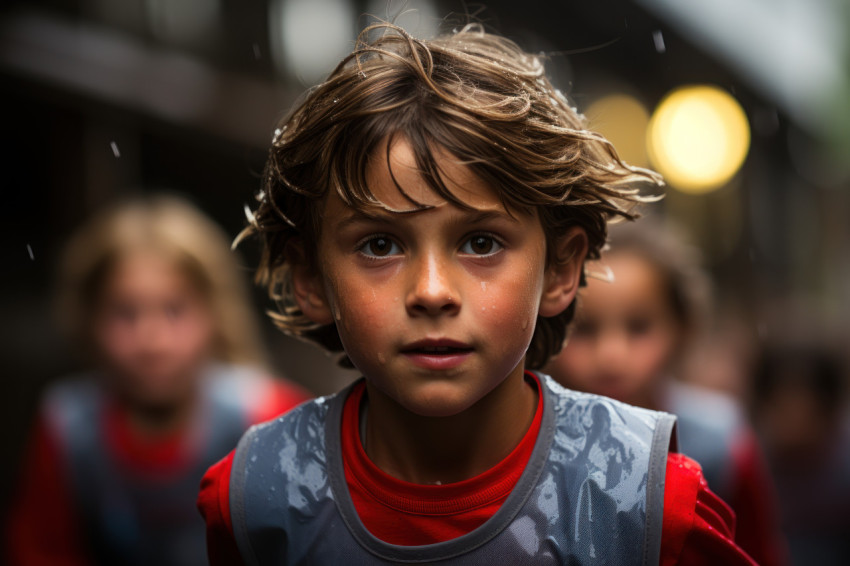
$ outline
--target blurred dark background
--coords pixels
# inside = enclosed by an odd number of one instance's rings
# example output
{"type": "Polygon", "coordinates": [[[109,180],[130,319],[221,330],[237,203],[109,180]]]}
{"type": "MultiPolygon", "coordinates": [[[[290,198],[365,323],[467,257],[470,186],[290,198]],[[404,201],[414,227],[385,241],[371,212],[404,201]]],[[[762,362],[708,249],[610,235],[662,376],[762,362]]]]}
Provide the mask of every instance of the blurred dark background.
{"type": "MultiPolygon", "coordinates": [[[[6,448],[0,503],[6,503],[11,479],[42,387],[80,364],[57,333],[52,317],[51,288],[56,259],[69,233],[93,211],[115,197],[162,188],[185,195],[235,236],[244,224],[244,205],[251,204],[276,120],[352,46],[358,30],[371,20],[366,14],[394,18],[414,34],[427,35],[461,25],[470,17],[518,41],[526,49],[547,54],[554,83],[614,139],[628,120],[604,120],[607,107],[593,105],[613,95],[626,96],[650,117],[667,94],[682,85],[708,84],[730,94],[745,112],[749,135],[745,162],[728,177],[696,192],[687,186],[671,186],[665,199],[651,210],[682,225],[703,251],[718,292],[716,339],[746,358],[748,344],[788,335],[822,340],[846,353],[850,300],[850,47],[845,31],[850,28],[850,10],[845,0],[771,2],[767,1],[581,0],[468,3],[448,0],[398,2],[354,0],[50,0],[6,1],[0,13],[0,106],[3,112],[0,163],[2,258],[0,285],[0,357],[3,444],[6,448]]],[[[323,395],[350,378],[321,353],[280,335],[266,322],[267,340],[276,371],[323,395]]],[[[704,381],[742,396],[745,388],[736,372],[705,371],[704,381]]],[[[646,155],[643,130],[629,131],[639,147],[628,159],[654,168],[664,165],[646,155]]],[[[242,248],[247,278],[257,252],[249,245],[242,248]]],[[[257,309],[269,307],[261,292],[256,290],[257,309]]],[[[711,132],[695,130],[697,140],[711,132]]]]}

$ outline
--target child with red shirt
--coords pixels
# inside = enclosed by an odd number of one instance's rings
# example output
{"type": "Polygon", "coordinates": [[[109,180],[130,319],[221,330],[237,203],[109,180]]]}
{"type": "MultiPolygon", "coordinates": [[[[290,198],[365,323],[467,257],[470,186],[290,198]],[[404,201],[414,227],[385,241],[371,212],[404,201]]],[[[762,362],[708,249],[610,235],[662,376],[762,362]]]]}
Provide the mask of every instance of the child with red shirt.
{"type": "Polygon", "coordinates": [[[30,566],[72,564],[147,564],[187,566],[205,564],[204,525],[194,509],[198,486],[205,469],[225,455],[249,426],[268,419],[310,398],[295,384],[271,379],[261,367],[258,331],[236,260],[221,229],[188,203],[173,197],[157,196],[112,207],[87,223],[69,242],[60,275],[61,310],[70,333],[89,356],[94,370],[54,382],[45,393],[5,532],[10,564],[30,566]]]}
{"type": "Polygon", "coordinates": [[[411,562],[450,564],[752,564],[750,558],[733,543],[734,515],[707,487],[697,464],[685,457],[670,453],[675,417],[568,390],[536,371],[562,346],[587,258],[598,258],[611,217],[633,218],[630,207],[639,200],[635,183],[661,183],[654,173],[625,165],[605,139],[584,129],[579,116],[546,79],[540,59],[475,26],[424,42],[394,26],[381,23],[364,31],[351,55],[282,122],[274,138],[258,208],[247,231],[260,234],[265,245],[258,276],[278,302],[277,324],[285,331],[339,352],[365,376],[341,392],[303,405],[279,419],[249,430],[232,453],[206,472],[198,503],[206,522],[211,564],[385,564],[411,562]]]}
{"type": "Polygon", "coordinates": [[[609,249],[601,262],[611,275],[610,280],[591,280],[580,293],[578,313],[566,346],[546,367],[546,372],[565,387],[605,395],[627,403],[677,415],[679,450],[698,461],[713,491],[732,507],[739,521],[735,541],[763,566],[780,566],[789,562],[777,519],[778,511],[772,480],[757,440],[740,406],[728,395],[673,377],[679,375],[690,347],[704,328],[711,303],[709,279],[700,266],[698,254],[673,230],[647,218],[636,222],[614,226],[609,234],[609,249]]]}

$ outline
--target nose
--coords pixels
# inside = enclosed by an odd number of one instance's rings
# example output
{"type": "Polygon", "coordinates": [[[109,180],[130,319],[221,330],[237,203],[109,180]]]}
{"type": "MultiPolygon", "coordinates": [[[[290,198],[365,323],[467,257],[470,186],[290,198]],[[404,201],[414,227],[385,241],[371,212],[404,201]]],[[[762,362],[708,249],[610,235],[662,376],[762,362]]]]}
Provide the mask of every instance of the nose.
{"type": "Polygon", "coordinates": [[[137,318],[134,325],[134,335],[139,345],[143,345],[147,347],[161,347],[167,344],[173,339],[173,335],[169,318],[166,313],[154,308],[149,308],[144,310],[137,318]]]}
{"type": "Polygon", "coordinates": [[[430,252],[417,259],[412,260],[413,264],[410,274],[411,279],[406,300],[406,306],[409,314],[413,316],[436,316],[450,314],[456,314],[460,308],[459,292],[453,282],[453,276],[448,261],[430,252]]]}
{"type": "Polygon", "coordinates": [[[617,329],[613,329],[609,328],[600,333],[597,343],[596,353],[599,364],[610,370],[620,368],[623,364],[624,360],[628,359],[629,344],[628,337],[626,333],[617,329]]]}

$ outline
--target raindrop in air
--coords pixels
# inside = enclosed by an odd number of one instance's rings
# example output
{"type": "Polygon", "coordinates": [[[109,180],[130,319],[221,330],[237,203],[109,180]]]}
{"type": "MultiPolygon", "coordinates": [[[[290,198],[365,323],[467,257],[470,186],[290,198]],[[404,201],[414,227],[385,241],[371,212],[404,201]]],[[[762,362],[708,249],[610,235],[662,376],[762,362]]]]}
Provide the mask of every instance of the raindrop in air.
{"type": "Polygon", "coordinates": [[[661,30],[655,30],[652,34],[655,48],[658,53],[662,54],[666,52],[666,47],[663,36],[661,30]]]}

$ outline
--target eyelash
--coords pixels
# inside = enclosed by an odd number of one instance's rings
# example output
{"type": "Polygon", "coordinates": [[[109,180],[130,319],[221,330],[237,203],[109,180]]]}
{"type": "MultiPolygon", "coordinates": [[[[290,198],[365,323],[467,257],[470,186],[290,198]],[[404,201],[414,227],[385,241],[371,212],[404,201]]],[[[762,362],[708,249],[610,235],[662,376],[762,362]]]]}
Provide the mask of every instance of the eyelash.
{"type": "Polygon", "coordinates": [[[356,251],[371,260],[381,259],[389,256],[382,256],[373,254],[369,254],[364,251],[370,243],[383,239],[388,241],[391,246],[391,251],[395,248],[401,249],[401,247],[390,235],[380,234],[373,234],[360,240],[355,247],[356,251]]]}
{"type": "Polygon", "coordinates": [[[478,232],[469,235],[464,239],[461,249],[465,248],[469,244],[474,240],[478,238],[485,238],[491,241],[495,249],[482,254],[471,253],[463,252],[468,255],[480,258],[487,258],[494,255],[506,247],[502,239],[491,233],[487,232],[478,232]]]}
{"type": "MultiPolygon", "coordinates": [[[[386,234],[379,234],[370,235],[358,241],[355,246],[355,250],[371,260],[376,260],[397,255],[402,248],[400,244],[392,237],[386,234]],[[390,244],[390,249],[387,255],[379,255],[366,252],[368,246],[377,240],[385,240],[390,244]]],[[[461,251],[476,238],[484,238],[490,241],[495,250],[491,250],[486,253],[479,254],[472,252],[460,252],[466,255],[481,258],[489,258],[505,248],[505,242],[494,234],[487,232],[477,232],[468,235],[462,240],[461,251]]]]}

